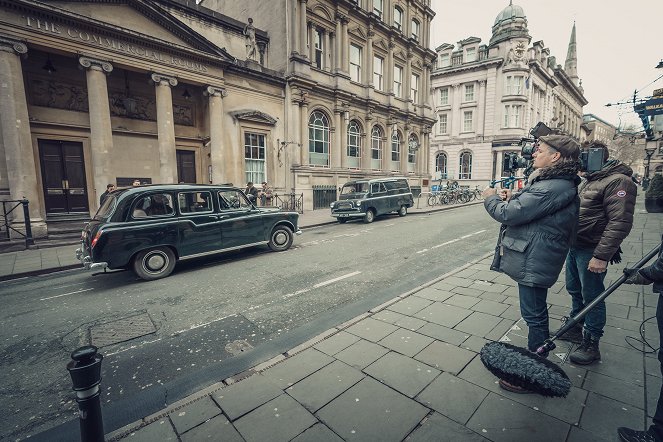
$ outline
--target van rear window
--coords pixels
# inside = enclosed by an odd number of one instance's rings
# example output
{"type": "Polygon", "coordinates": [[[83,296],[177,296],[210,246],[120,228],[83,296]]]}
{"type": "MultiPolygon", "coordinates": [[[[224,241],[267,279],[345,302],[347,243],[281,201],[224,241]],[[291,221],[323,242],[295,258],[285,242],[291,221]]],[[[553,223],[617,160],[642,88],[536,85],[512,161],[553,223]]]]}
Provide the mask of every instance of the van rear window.
{"type": "Polygon", "coordinates": [[[105,200],[94,216],[94,219],[103,220],[109,218],[113,212],[115,208],[117,200],[117,196],[110,194],[105,200]]]}

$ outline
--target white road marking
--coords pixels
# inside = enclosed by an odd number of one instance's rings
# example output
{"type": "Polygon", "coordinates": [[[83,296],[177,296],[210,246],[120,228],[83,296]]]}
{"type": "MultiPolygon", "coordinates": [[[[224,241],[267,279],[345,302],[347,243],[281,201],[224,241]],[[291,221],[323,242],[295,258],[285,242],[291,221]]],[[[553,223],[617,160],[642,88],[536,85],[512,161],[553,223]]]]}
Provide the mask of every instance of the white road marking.
{"type": "Polygon", "coordinates": [[[157,338],[157,339],[150,341],[146,341],[142,342],[139,344],[135,344],[120,350],[113,352],[109,353],[105,353],[104,356],[107,357],[111,356],[130,350],[138,348],[144,345],[149,344],[160,341],[161,339],[162,338],[157,338]]]}
{"type": "Polygon", "coordinates": [[[89,289],[84,289],[76,291],[58,295],[50,297],[42,298],[39,300],[42,301],[48,300],[52,299],[66,296],[70,295],[84,292],[89,291],[94,289],[92,288],[87,288],[89,289]]]}
{"type": "Polygon", "coordinates": [[[432,247],[423,249],[416,252],[418,254],[426,253],[428,251],[454,243],[460,241],[460,240],[469,238],[475,235],[481,234],[482,233],[487,231],[484,229],[479,231],[465,235],[455,239],[450,240],[440,244],[433,246],[432,247]]]}
{"type": "Polygon", "coordinates": [[[287,294],[282,297],[282,299],[286,299],[308,292],[313,289],[323,287],[333,283],[350,277],[355,276],[361,273],[360,271],[356,271],[351,273],[347,274],[325,281],[319,283],[309,288],[298,290],[293,293],[287,294]]]}
{"type": "Polygon", "coordinates": [[[174,336],[186,331],[188,331],[203,327],[230,317],[237,316],[236,314],[230,314],[232,315],[227,315],[223,317],[218,318],[208,322],[193,325],[186,329],[183,329],[178,331],[171,334],[171,336],[174,336]]]}
{"type": "Polygon", "coordinates": [[[56,287],[52,288],[56,290],[59,289],[65,288],[67,287],[81,285],[85,284],[85,282],[81,282],[81,283],[70,284],[56,287]]]}

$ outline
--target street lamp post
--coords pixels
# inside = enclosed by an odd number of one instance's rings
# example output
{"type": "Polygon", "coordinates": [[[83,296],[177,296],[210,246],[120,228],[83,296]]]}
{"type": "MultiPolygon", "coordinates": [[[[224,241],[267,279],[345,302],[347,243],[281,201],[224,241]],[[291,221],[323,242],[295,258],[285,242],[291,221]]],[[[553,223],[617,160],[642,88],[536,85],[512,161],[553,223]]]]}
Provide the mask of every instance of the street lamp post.
{"type": "Polygon", "coordinates": [[[646,157],[645,158],[646,163],[645,166],[645,175],[643,181],[643,188],[645,191],[648,187],[649,181],[649,174],[651,158],[653,155],[656,149],[653,147],[649,148],[645,148],[646,157]]]}

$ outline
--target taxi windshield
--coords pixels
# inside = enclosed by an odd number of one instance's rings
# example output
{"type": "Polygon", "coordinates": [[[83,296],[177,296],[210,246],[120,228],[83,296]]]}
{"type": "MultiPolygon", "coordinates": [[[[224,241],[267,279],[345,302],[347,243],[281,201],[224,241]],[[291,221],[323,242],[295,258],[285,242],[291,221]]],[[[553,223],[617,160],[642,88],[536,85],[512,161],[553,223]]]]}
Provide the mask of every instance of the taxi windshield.
{"type": "Polygon", "coordinates": [[[363,182],[365,183],[357,183],[345,184],[342,189],[341,191],[341,195],[346,195],[356,193],[364,193],[368,192],[368,183],[363,182]]]}

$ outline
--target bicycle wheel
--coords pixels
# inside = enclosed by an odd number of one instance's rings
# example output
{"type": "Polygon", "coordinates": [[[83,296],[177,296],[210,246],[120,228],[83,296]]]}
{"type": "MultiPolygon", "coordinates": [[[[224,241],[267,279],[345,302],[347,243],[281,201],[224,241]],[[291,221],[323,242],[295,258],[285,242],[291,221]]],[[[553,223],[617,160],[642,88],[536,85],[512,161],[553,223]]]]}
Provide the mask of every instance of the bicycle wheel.
{"type": "Polygon", "coordinates": [[[427,204],[429,206],[434,206],[437,202],[437,197],[434,195],[432,195],[428,197],[427,204]]]}

